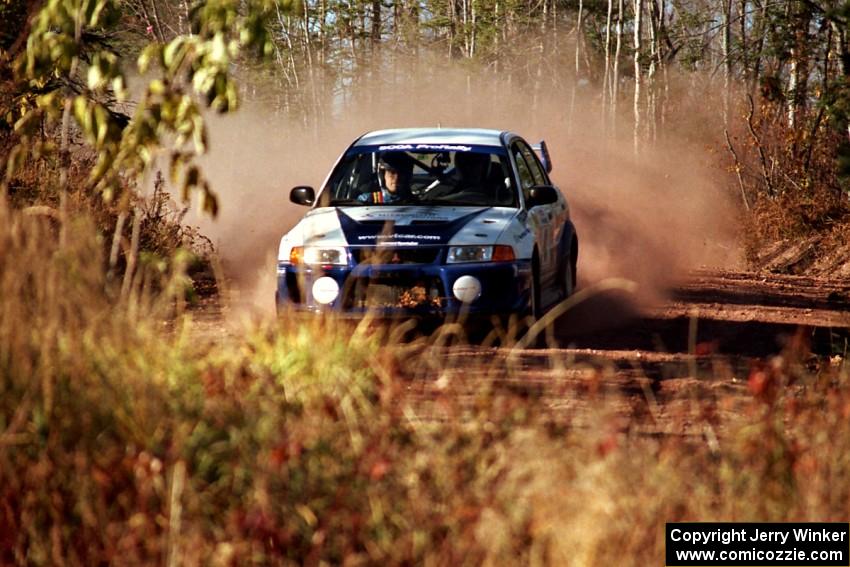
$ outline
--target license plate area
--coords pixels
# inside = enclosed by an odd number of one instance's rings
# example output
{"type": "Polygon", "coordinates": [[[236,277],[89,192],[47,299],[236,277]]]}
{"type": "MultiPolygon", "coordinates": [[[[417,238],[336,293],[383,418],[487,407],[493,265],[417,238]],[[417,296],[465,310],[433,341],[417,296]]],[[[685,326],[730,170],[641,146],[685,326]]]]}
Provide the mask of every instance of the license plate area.
{"type": "Polygon", "coordinates": [[[356,263],[360,264],[387,265],[424,264],[434,264],[437,260],[442,249],[438,247],[412,247],[408,248],[400,247],[357,247],[352,249],[352,254],[356,263]]]}
{"type": "Polygon", "coordinates": [[[440,309],[446,304],[442,284],[438,277],[419,277],[404,275],[388,276],[351,278],[348,283],[348,291],[346,295],[345,306],[349,308],[366,309],[372,308],[383,309],[406,309],[414,311],[431,311],[440,309]]]}

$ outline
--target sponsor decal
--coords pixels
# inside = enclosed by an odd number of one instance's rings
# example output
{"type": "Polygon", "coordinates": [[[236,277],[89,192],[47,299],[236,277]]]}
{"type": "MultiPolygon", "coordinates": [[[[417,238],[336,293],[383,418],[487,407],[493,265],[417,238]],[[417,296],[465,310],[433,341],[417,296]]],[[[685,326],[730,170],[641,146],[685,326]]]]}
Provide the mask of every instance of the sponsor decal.
{"type": "Polygon", "coordinates": [[[479,209],[448,222],[431,225],[425,225],[410,227],[398,225],[389,219],[385,223],[359,222],[345,213],[341,209],[337,209],[340,225],[346,240],[350,244],[365,244],[415,246],[420,244],[429,245],[438,245],[447,243],[459,230],[475,217],[488,209],[479,209]]]}
{"type": "Polygon", "coordinates": [[[418,240],[426,240],[437,241],[441,240],[441,235],[410,234],[404,234],[398,233],[386,234],[380,233],[382,234],[373,234],[361,235],[357,237],[357,240],[362,241],[376,240],[380,241],[401,239],[418,240]]]}
{"type": "Polygon", "coordinates": [[[385,145],[377,147],[379,151],[458,151],[467,152],[472,150],[472,146],[447,144],[394,144],[392,145],[385,145]]]}
{"type": "Polygon", "coordinates": [[[518,243],[519,242],[527,236],[530,232],[531,231],[527,228],[526,227],[523,231],[514,235],[514,241],[518,243]]]}
{"type": "Polygon", "coordinates": [[[362,215],[363,219],[376,219],[381,220],[383,219],[396,221],[405,220],[439,220],[450,221],[452,217],[442,214],[434,212],[423,211],[409,212],[406,211],[402,212],[369,212],[362,215]]]}

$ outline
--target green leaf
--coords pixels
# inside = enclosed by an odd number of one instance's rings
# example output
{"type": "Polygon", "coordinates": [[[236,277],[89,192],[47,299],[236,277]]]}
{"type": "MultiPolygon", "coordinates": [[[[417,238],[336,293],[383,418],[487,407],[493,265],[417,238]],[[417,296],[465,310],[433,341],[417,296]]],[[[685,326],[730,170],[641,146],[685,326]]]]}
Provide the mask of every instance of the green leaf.
{"type": "Polygon", "coordinates": [[[88,111],[88,100],[84,95],[79,95],[73,99],[73,110],[76,121],[85,134],[89,134],[91,129],[91,118],[88,111]]]}
{"type": "Polygon", "coordinates": [[[205,126],[203,118],[200,114],[196,114],[193,118],[193,139],[195,147],[195,151],[199,154],[202,154],[206,152],[206,135],[205,126]]]}
{"type": "Polygon", "coordinates": [[[20,136],[27,136],[35,134],[35,132],[38,126],[41,114],[38,110],[29,110],[23,114],[19,120],[15,122],[14,129],[20,136]]]}
{"type": "Polygon", "coordinates": [[[54,154],[57,149],[55,143],[48,141],[43,142],[34,143],[32,153],[34,158],[38,159],[42,157],[46,157],[54,154]]]}
{"type": "Polygon", "coordinates": [[[36,107],[43,109],[48,109],[56,107],[57,100],[59,96],[59,92],[55,90],[48,93],[41,95],[36,98],[36,107]]]}
{"type": "Polygon", "coordinates": [[[232,111],[238,108],[238,91],[234,82],[228,79],[226,87],[226,92],[225,94],[227,102],[227,107],[225,111],[232,111]]]}
{"type": "Polygon", "coordinates": [[[179,68],[185,55],[184,44],[184,37],[179,36],[166,45],[162,52],[162,60],[165,67],[173,73],[179,68]]]}
{"type": "Polygon", "coordinates": [[[121,102],[127,99],[127,93],[125,81],[123,74],[117,74],[112,80],[112,88],[118,101],[121,102]]]}
{"type": "Polygon", "coordinates": [[[164,83],[160,79],[156,79],[149,82],[148,87],[148,92],[153,95],[161,95],[166,92],[166,88],[164,83]]]}
{"type": "Polygon", "coordinates": [[[105,152],[100,152],[98,155],[97,161],[90,174],[90,180],[94,183],[96,183],[104,177],[111,166],[113,162],[113,157],[105,152]]]}
{"type": "Polygon", "coordinates": [[[156,43],[151,43],[143,49],[137,60],[137,66],[140,73],[143,74],[147,72],[152,62],[156,60],[162,64],[163,54],[162,46],[156,43]]]}
{"type": "Polygon", "coordinates": [[[102,86],[103,80],[103,76],[99,65],[94,64],[89,67],[87,77],[87,82],[89,89],[94,90],[98,90],[102,86]]]}
{"type": "Polygon", "coordinates": [[[169,177],[172,183],[176,185],[180,171],[185,165],[186,159],[183,153],[176,151],[171,152],[169,168],[169,177]]]}
{"type": "Polygon", "coordinates": [[[192,165],[186,171],[182,188],[182,197],[184,201],[190,200],[189,199],[191,189],[197,187],[200,179],[200,173],[197,166],[192,165]]]}
{"type": "Polygon", "coordinates": [[[106,0],[101,0],[96,2],[93,10],[89,19],[88,27],[98,27],[101,14],[108,3],[106,0]]]}
{"type": "Polygon", "coordinates": [[[211,89],[215,79],[214,71],[207,66],[201,66],[194,74],[192,78],[193,87],[197,93],[207,94],[211,89]]]}
{"type": "Polygon", "coordinates": [[[94,115],[97,126],[97,136],[96,140],[97,146],[102,146],[105,142],[109,127],[110,121],[110,117],[106,109],[100,105],[94,106],[94,115]]]}
{"type": "Polygon", "coordinates": [[[211,43],[211,49],[209,54],[208,61],[223,66],[227,64],[229,59],[224,34],[219,32],[215,34],[211,43]]]}
{"type": "Polygon", "coordinates": [[[201,204],[202,210],[214,218],[217,216],[218,210],[218,202],[217,198],[210,188],[208,182],[204,181],[203,184],[201,198],[201,204]]]}

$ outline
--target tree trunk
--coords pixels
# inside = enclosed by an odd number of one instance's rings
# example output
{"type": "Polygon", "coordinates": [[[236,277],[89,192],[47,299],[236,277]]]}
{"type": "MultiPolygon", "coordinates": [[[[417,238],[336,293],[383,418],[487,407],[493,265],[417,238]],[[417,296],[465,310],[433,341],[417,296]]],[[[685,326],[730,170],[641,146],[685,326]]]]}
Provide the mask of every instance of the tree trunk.
{"type": "Polygon", "coordinates": [[[163,29],[156,0],[151,0],[151,6],[155,27],[154,25],[154,30],[156,33],[158,41],[165,42],[166,38],[163,29]]]}
{"type": "Polygon", "coordinates": [[[738,13],[740,27],[739,32],[739,40],[741,47],[741,65],[742,71],[741,76],[746,77],[749,70],[749,51],[747,41],[747,12],[748,0],[741,0],[739,7],[739,15],[738,13]]]}
{"type": "MultiPolygon", "coordinates": [[[[661,75],[664,88],[664,96],[656,111],[658,113],[662,137],[664,133],[664,126],[667,121],[667,104],[670,100],[670,84],[667,73],[667,58],[664,52],[665,47],[672,50],[672,46],[667,31],[666,17],[667,11],[667,6],[665,0],[658,0],[657,8],[658,12],[658,49],[655,56],[658,60],[658,67],[661,71],[661,75]]],[[[656,86],[656,94],[659,88],[656,86]]]]}
{"type": "Polygon", "coordinates": [[[639,154],[640,146],[641,112],[640,102],[641,100],[641,86],[642,81],[641,70],[642,32],[642,22],[643,0],[634,0],[634,102],[633,106],[634,122],[634,132],[633,136],[634,150],[635,155],[639,154]]]}
{"type": "Polygon", "coordinates": [[[613,0],[608,0],[607,5],[607,14],[605,32],[605,43],[604,68],[601,103],[601,108],[603,123],[603,128],[607,126],[608,100],[612,94],[608,91],[611,89],[610,79],[611,67],[610,56],[611,34],[611,26],[613,10],[613,0]]]}
{"type": "Polygon", "coordinates": [[[622,42],[623,34],[624,0],[618,0],[618,12],[616,28],[616,44],[613,67],[613,75],[612,77],[613,89],[611,109],[612,113],[612,130],[615,136],[616,134],[617,109],[619,100],[619,85],[620,81],[619,70],[619,65],[622,42]]]}
{"type": "Polygon", "coordinates": [[[730,54],[731,40],[731,0],[721,0],[722,18],[722,40],[723,62],[723,119],[724,125],[728,125],[729,113],[729,91],[731,87],[731,58],[730,54]]]}
{"type": "Polygon", "coordinates": [[[470,4],[471,22],[471,29],[470,50],[469,57],[474,57],[476,48],[477,22],[477,18],[476,5],[475,0],[469,0],[470,4]]]}
{"type": "Polygon", "coordinates": [[[454,51],[457,23],[457,13],[458,13],[456,0],[448,0],[449,14],[448,39],[448,53],[449,57],[454,56],[454,51]]]}
{"type": "Polygon", "coordinates": [[[583,21],[583,0],[579,0],[575,38],[575,73],[573,83],[572,83],[568,125],[568,133],[571,133],[574,126],[575,107],[576,103],[578,85],[580,74],[580,58],[583,21]]]}
{"type": "Polygon", "coordinates": [[[750,82],[749,91],[752,92],[757,84],[761,73],[761,63],[763,56],[764,46],[769,27],[768,18],[768,4],[769,0],[761,0],[759,22],[754,28],[758,30],[758,38],[755,51],[755,60],[752,69],[752,73],[750,77],[750,82]]]}
{"type": "MultiPolygon", "coordinates": [[[[321,0],[319,8],[318,30],[319,42],[319,61],[321,65],[325,64],[326,47],[325,26],[327,13],[326,0],[321,0]]],[[[305,29],[305,33],[309,34],[309,25],[305,29]]],[[[307,13],[305,9],[305,22],[309,23],[309,20],[306,19],[307,13]]]]}
{"type": "MultiPolygon", "coordinates": [[[[494,48],[494,52],[498,54],[500,53],[501,43],[501,35],[498,30],[500,29],[500,7],[499,0],[494,1],[494,15],[493,24],[496,31],[493,35],[494,48]]],[[[494,61],[494,73],[498,76],[500,58],[496,57],[494,61]]]]}
{"type": "MultiPolygon", "coordinates": [[[[79,57],[74,55],[71,62],[67,84],[63,89],[64,105],[61,125],[59,159],[59,187],[61,224],[60,229],[60,247],[64,248],[67,241],[68,209],[68,191],[70,183],[69,177],[70,173],[70,126],[73,103],[75,93],[70,85],[71,81],[75,80],[79,63],[79,57]]],[[[81,15],[77,15],[75,23],[74,43],[79,47],[82,34],[82,26],[81,15]]]]}
{"type": "Polygon", "coordinates": [[[648,83],[648,126],[651,139],[654,143],[657,139],[657,83],[656,78],[657,66],[659,61],[660,45],[659,19],[656,9],[656,0],[649,0],[648,11],[650,18],[649,26],[650,40],[650,51],[649,66],[647,75],[648,83]]]}
{"type": "Polygon", "coordinates": [[[461,8],[462,6],[461,15],[463,28],[464,46],[463,52],[465,57],[469,57],[470,55],[469,19],[469,0],[461,0],[461,8]]]}
{"type": "Polygon", "coordinates": [[[583,23],[583,0],[579,0],[578,8],[576,34],[575,57],[575,63],[576,79],[578,80],[580,69],[580,55],[582,43],[583,23]]]}
{"type": "Polygon", "coordinates": [[[835,21],[830,21],[833,32],[834,40],[834,49],[838,58],[839,70],[843,77],[850,78],[850,50],[848,50],[846,31],[845,27],[835,21]]]}
{"type": "Polygon", "coordinates": [[[809,36],[808,32],[812,14],[808,5],[801,1],[794,1],[789,7],[791,19],[794,31],[794,39],[790,54],[790,68],[787,101],[787,115],[789,128],[794,129],[797,125],[800,114],[804,114],[806,110],[809,67],[809,36]]]}
{"type": "Polygon", "coordinates": [[[370,35],[372,43],[377,43],[381,37],[381,0],[373,0],[371,6],[371,28],[370,35]]]}

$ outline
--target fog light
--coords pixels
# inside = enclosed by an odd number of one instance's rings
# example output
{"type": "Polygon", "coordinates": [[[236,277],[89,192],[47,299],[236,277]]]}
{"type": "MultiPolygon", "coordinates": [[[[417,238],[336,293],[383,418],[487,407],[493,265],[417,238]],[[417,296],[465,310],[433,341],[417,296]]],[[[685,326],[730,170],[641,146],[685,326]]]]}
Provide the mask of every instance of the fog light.
{"type": "Polygon", "coordinates": [[[454,283],[452,289],[454,296],[463,303],[470,303],[477,299],[481,293],[481,283],[476,277],[465,275],[457,279],[454,283]]]}
{"type": "Polygon", "coordinates": [[[318,279],[313,283],[312,290],[313,299],[317,302],[324,305],[328,304],[335,300],[339,294],[339,285],[335,279],[326,276],[318,279]]]}

